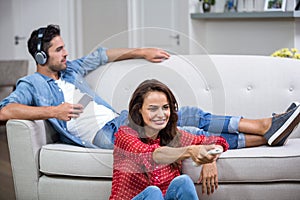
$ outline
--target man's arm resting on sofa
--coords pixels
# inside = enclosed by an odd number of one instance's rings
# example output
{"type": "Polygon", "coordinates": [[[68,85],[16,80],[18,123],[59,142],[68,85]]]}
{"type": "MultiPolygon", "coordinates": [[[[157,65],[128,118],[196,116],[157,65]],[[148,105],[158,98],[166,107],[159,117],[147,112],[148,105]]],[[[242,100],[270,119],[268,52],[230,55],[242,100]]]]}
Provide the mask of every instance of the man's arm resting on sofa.
{"type": "Polygon", "coordinates": [[[151,62],[161,62],[165,59],[168,59],[170,56],[167,52],[161,49],[155,48],[117,48],[115,49],[108,49],[106,52],[108,59],[109,62],[122,60],[129,59],[139,58],[143,58],[151,62]]]}
{"type": "Polygon", "coordinates": [[[82,105],[78,104],[74,104],[64,103],[57,106],[40,106],[42,107],[35,106],[31,106],[20,104],[15,103],[11,103],[4,107],[0,110],[0,121],[5,121],[11,119],[35,120],[42,120],[52,118],[56,118],[62,120],[68,121],[72,118],[77,118],[83,112],[83,108],[82,105]]]}

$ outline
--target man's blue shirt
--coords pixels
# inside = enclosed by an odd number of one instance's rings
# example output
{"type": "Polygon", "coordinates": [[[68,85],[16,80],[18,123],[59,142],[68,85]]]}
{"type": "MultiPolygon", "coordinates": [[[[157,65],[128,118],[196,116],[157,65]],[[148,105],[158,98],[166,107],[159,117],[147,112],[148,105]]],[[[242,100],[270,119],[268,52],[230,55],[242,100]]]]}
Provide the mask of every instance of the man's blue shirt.
{"type": "MultiPolygon", "coordinates": [[[[13,103],[17,103],[32,106],[57,106],[64,102],[64,96],[62,90],[58,86],[54,79],[37,72],[33,74],[22,78],[17,83],[16,90],[0,102],[0,109],[1,109],[8,104],[13,103]]],[[[108,58],[106,54],[106,49],[101,47],[88,55],[79,59],[72,61],[67,61],[67,68],[60,72],[60,78],[75,85],[82,93],[86,93],[93,97],[95,102],[105,106],[113,110],[113,108],[94,92],[83,77],[89,73],[89,72],[94,70],[108,62],[108,58]]],[[[54,118],[48,119],[53,126],[60,134],[60,138],[62,142],[79,145],[87,147],[96,147],[92,144],[81,140],[68,132],[67,129],[66,122],[54,118]]]]}

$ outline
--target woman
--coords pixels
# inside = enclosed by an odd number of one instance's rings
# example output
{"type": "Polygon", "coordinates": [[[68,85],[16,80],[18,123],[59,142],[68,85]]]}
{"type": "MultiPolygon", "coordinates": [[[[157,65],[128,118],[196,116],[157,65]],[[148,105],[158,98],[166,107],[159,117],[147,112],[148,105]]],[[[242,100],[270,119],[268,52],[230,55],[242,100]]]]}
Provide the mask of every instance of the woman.
{"type": "Polygon", "coordinates": [[[133,94],[129,106],[129,125],[120,127],[116,135],[114,154],[114,164],[112,190],[110,199],[183,199],[198,199],[197,193],[191,179],[186,175],[180,175],[181,169],[181,161],[190,157],[196,164],[212,163],[217,159],[218,155],[209,155],[208,151],[215,148],[220,148],[225,152],[228,148],[228,144],[224,138],[215,136],[207,137],[202,135],[198,136],[188,133],[182,130],[177,129],[177,122],[178,118],[177,111],[178,106],[175,97],[167,86],[156,80],[147,80],[140,84],[133,94]]]}

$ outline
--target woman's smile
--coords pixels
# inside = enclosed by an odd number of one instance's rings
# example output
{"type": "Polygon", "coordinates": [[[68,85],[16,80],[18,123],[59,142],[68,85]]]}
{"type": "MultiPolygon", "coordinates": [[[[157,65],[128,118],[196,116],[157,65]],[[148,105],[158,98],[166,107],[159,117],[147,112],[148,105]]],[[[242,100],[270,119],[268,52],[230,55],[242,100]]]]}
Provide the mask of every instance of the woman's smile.
{"type": "Polygon", "coordinates": [[[151,91],[146,94],[142,107],[140,110],[141,115],[142,115],[145,126],[146,135],[150,136],[151,137],[156,137],[156,136],[159,132],[161,130],[165,128],[168,122],[170,115],[170,110],[169,103],[166,96],[163,92],[155,91],[151,91]]]}

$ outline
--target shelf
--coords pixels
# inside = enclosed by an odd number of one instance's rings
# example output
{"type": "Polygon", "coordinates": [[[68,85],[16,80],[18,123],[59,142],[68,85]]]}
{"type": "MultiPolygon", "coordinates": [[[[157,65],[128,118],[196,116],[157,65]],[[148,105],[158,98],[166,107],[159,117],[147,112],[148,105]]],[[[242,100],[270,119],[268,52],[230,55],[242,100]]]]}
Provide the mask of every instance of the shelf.
{"type": "Polygon", "coordinates": [[[265,12],[238,12],[218,13],[191,13],[191,18],[194,19],[201,19],[205,20],[212,19],[291,19],[300,18],[300,11],[290,11],[286,12],[276,11],[267,11],[265,12]]]}

